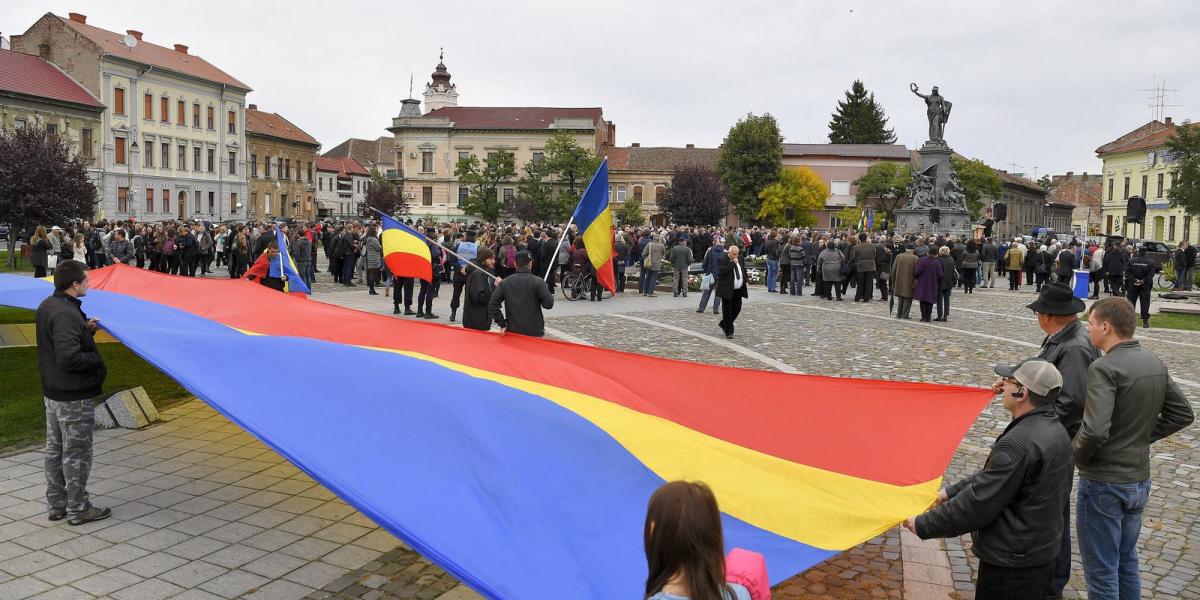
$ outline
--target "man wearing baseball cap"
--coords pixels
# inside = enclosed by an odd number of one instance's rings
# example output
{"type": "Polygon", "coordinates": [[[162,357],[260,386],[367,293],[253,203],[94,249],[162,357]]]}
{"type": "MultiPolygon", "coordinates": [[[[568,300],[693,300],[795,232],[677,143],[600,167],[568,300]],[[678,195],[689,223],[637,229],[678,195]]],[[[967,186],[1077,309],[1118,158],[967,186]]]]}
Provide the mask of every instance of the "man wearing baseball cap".
{"type": "Polygon", "coordinates": [[[980,600],[1007,598],[1043,598],[1062,546],[1063,506],[1070,495],[1072,451],[1071,440],[1059,420],[1053,404],[1064,382],[1055,366],[1041,358],[1029,358],[1013,366],[997,365],[994,371],[1003,378],[1002,403],[1014,418],[996,440],[982,470],[938,492],[934,506],[924,514],[909,518],[904,525],[923,539],[954,537],[970,532],[973,551],[980,560],[975,599],[980,600]]]}

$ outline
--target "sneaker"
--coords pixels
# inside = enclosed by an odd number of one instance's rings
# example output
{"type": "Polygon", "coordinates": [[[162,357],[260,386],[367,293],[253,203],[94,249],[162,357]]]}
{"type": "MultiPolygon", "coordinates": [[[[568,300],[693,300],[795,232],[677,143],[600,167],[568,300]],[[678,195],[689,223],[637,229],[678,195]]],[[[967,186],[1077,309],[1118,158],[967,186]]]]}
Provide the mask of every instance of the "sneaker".
{"type": "Polygon", "coordinates": [[[91,522],[102,520],[111,516],[111,509],[107,508],[100,508],[93,506],[69,519],[68,524],[72,526],[76,526],[91,522]]]}
{"type": "Polygon", "coordinates": [[[395,307],[393,311],[393,314],[400,314],[401,310],[397,307],[395,307]]]}
{"type": "Polygon", "coordinates": [[[51,511],[48,515],[48,521],[59,521],[63,519],[66,515],[65,511],[51,511]]]}
{"type": "Polygon", "coordinates": [[[405,309],[404,311],[404,315],[408,316],[412,316],[418,314],[413,311],[409,309],[405,309]]]}
{"type": "Polygon", "coordinates": [[[430,319],[436,319],[441,318],[437,315],[432,313],[426,313],[423,318],[430,319]]]}

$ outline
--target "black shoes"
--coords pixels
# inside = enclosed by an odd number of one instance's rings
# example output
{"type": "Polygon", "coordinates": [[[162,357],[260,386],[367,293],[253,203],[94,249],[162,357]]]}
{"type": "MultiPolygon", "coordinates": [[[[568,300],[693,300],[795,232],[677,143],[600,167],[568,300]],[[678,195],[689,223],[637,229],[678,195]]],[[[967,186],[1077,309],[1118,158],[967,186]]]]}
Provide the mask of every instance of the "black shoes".
{"type": "Polygon", "coordinates": [[[431,319],[436,319],[441,318],[437,315],[432,313],[425,313],[422,318],[431,319]]]}
{"type": "Polygon", "coordinates": [[[400,310],[398,307],[394,307],[393,314],[400,314],[401,311],[400,310]]]}
{"type": "Polygon", "coordinates": [[[417,315],[418,313],[415,312],[410,309],[406,308],[404,311],[404,315],[409,316],[417,315]]]}
{"type": "Polygon", "coordinates": [[[111,509],[107,508],[100,508],[93,506],[78,514],[69,520],[68,524],[72,526],[78,526],[90,522],[103,520],[111,516],[111,509]]]}
{"type": "Polygon", "coordinates": [[[49,521],[59,521],[66,517],[66,512],[59,512],[55,511],[49,513],[48,518],[49,521]]]}

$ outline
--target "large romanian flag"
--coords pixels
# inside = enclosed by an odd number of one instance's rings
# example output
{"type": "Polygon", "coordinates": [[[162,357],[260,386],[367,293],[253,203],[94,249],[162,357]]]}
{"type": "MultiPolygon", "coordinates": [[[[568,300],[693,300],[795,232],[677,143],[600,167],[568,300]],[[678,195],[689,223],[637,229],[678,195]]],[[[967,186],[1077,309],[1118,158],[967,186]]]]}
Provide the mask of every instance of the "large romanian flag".
{"type": "Polygon", "coordinates": [[[432,283],[432,255],[426,238],[419,232],[383,213],[376,210],[381,220],[383,257],[384,263],[396,277],[415,277],[432,283]]]}
{"type": "MultiPolygon", "coordinates": [[[[671,360],[536,338],[466,330],[360,312],[289,296],[246,281],[183,278],[116,265],[94,271],[83,308],[122,342],[393,534],[488,598],[641,598],[646,569],[641,536],[648,497],[667,480],[704,480],[714,489],[722,509],[726,544],[763,553],[774,584],[885,531],[931,504],[954,449],[992,393],[978,388],[785,374],[671,360]],[[318,366],[321,373],[385,373],[394,384],[378,391],[347,393],[347,379],[313,374],[318,366]],[[246,377],[269,374],[269,388],[247,388],[246,377]],[[189,353],[177,352],[180,331],[187,332],[189,353]]],[[[52,290],[45,280],[0,274],[0,304],[34,309],[52,290]]]]}
{"type": "Polygon", "coordinates": [[[595,268],[597,281],[611,292],[616,292],[616,283],[613,266],[614,243],[613,220],[609,209],[608,188],[608,172],[607,159],[604,159],[593,176],[572,216],[572,220],[579,228],[590,261],[595,268]]]}

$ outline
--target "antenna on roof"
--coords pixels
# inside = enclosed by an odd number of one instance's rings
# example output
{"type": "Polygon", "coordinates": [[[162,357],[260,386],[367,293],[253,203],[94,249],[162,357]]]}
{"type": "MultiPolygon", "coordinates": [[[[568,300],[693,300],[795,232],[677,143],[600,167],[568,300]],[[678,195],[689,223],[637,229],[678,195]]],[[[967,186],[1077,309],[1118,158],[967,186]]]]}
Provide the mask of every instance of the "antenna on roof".
{"type": "Polygon", "coordinates": [[[1142,89],[1137,91],[1146,92],[1150,92],[1149,99],[1151,102],[1148,106],[1151,110],[1153,120],[1158,121],[1163,119],[1164,108],[1169,107],[1181,107],[1184,105],[1176,104],[1165,104],[1165,98],[1169,92],[1178,92],[1180,89],[1165,88],[1165,78],[1161,80],[1155,77],[1154,87],[1149,89],[1142,89]]]}
{"type": "Polygon", "coordinates": [[[440,62],[444,61],[444,47],[439,47],[439,60],[440,62]]]}
{"type": "Polygon", "coordinates": [[[136,46],[138,41],[134,35],[130,34],[126,34],[121,42],[125,45],[131,50],[136,46]]]}
{"type": "Polygon", "coordinates": [[[410,89],[408,97],[411,98],[413,97],[413,75],[410,71],[410,89]]]}

